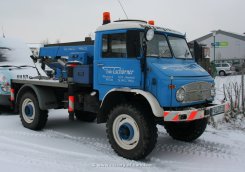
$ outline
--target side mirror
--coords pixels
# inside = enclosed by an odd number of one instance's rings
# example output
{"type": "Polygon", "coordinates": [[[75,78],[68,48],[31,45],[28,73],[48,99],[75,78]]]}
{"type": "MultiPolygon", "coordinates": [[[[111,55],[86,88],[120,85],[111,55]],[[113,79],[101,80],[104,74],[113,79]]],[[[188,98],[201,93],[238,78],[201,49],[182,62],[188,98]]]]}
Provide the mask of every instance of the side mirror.
{"type": "Polygon", "coordinates": [[[147,27],[145,34],[145,38],[147,41],[151,41],[154,37],[154,30],[150,28],[149,30],[147,27]]]}

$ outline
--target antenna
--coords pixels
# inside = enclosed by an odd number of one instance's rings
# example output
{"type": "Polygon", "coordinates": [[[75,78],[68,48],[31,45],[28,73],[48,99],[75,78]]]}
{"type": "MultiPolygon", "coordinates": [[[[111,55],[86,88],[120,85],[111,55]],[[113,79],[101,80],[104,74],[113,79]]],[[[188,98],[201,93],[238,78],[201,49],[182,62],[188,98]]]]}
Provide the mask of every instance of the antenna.
{"type": "Polygon", "coordinates": [[[125,10],[124,9],[122,5],[120,0],[118,0],[118,2],[120,5],[127,19],[128,19],[128,17],[125,10]]]}
{"type": "Polygon", "coordinates": [[[3,38],[5,38],[4,29],[2,25],[3,38]]]}

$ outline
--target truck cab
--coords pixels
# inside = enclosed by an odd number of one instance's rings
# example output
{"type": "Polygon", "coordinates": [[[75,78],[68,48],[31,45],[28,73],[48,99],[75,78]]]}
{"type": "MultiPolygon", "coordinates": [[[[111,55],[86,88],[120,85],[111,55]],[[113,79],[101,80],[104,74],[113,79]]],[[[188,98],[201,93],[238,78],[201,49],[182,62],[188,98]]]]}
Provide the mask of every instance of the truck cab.
{"type": "MultiPolygon", "coordinates": [[[[152,109],[156,116],[161,117],[164,110],[182,110],[192,106],[200,107],[205,106],[213,101],[215,95],[214,80],[202,67],[197,64],[191,54],[186,42],[185,35],[173,30],[148,24],[144,21],[132,20],[123,20],[100,26],[96,31],[96,36],[94,60],[94,89],[99,90],[99,97],[101,101],[111,93],[120,92],[124,91],[141,92],[141,94],[147,94],[146,98],[154,99],[156,110],[152,109]],[[152,38],[150,41],[146,39],[147,34],[150,30],[152,38]]],[[[181,121],[188,118],[188,114],[181,117],[181,121]]]]}

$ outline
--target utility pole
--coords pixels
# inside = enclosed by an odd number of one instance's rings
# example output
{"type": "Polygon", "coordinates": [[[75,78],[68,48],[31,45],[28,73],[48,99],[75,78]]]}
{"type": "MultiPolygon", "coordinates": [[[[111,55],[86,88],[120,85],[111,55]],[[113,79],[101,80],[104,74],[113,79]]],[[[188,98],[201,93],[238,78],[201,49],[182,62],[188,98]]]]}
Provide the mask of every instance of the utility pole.
{"type": "Polygon", "coordinates": [[[242,80],[241,78],[242,86],[242,112],[245,117],[245,109],[244,105],[245,107],[244,103],[245,99],[244,98],[244,69],[242,72],[242,80]]]}
{"type": "Polygon", "coordinates": [[[214,31],[216,30],[212,31],[214,40],[213,39],[214,43],[213,41],[214,54],[214,65],[215,63],[215,55],[216,41],[215,39],[216,35],[216,31],[214,31]]]}

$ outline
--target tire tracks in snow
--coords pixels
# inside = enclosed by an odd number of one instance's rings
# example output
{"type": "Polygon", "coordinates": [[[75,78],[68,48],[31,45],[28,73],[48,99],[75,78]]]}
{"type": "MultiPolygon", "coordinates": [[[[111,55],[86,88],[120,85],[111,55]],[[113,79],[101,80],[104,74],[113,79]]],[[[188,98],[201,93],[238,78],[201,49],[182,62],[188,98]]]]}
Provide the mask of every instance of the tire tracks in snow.
{"type": "MultiPolygon", "coordinates": [[[[233,146],[216,142],[213,142],[202,139],[199,139],[193,142],[184,142],[175,140],[171,141],[168,140],[164,142],[163,141],[159,141],[159,139],[165,139],[163,138],[167,136],[169,137],[167,133],[162,132],[158,132],[159,135],[158,142],[155,149],[156,152],[161,152],[176,153],[182,155],[189,155],[202,157],[207,158],[216,159],[231,160],[237,162],[245,162],[245,160],[238,158],[239,156],[236,155],[244,156],[245,155],[241,155],[240,151],[241,147],[237,146],[233,146]]],[[[152,157],[153,159],[157,159],[156,157],[152,157]]]]}
{"type": "MultiPolygon", "coordinates": [[[[39,158],[40,154],[45,154],[42,156],[46,157],[48,151],[55,153],[58,157],[63,156],[71,156],[76,159],[80,161],[85,158],[88,159],[86,158],[93,159],[89,162],[107,163],[114,164],[129,164],[131,163],[140,165],[143,163],[139,161],[128,160],[119,156],[115,153],[106,139],[97,138],[93,137],[78,137],[52,130],[44,130],[42,131],[37,131],[39,132],[33,131],[22,132],[20,131],[0,131],[0,135],[4,134],[9,136],[7,137],[5,136],[0,136],[0,140],[2,139],[6,141],[11,142],[12,146],[14,144],[22,145],[24,146],[22,147],[29,147],[28,149],[24,149],[24,154],[27,152],[33,153],[32,149],[37,150],[43,150],[39,152],[38,156],[39,158]],[[55,139],[59,139],[63,140],[68,141],[68,145],[69,147],[69,143],[86,146],[87,148],[95,150],[101,153],[101,155],[99,154],[84,154],[80,152],[72,152],[64,150],[61,150],[57,148],[51,148],[47,146],[43,146],[38,144],[28,143],[27,142],[14,139],[11,138],[10,135],[15,135],[27,137],[36,137],[40,138],[41,137],[55,139]],[[110,162],[107,162],[109,158],[110,162]]],[[[34,162],[38,164],[39,160],[37,161],[34,162]]],[[[58,159],[56,163],[60,162],[59,161],[58,159]]],[[[18,151],[21,148],[17,148],[18,151]]],[[[28,155],[27,155],[23,157],[28,157],[28,155]]],[[[42,158],[42,160],[45,160],[45,158],[42,158]]],[[[90,165],[91,167],[91,164],[87,164],[88,166],[90,165]]],[[[76,163],[73,164],[77,165],[76,163]]],[[[53,159],[57,157],[55,156],[55,157],[53,159]]]]}

